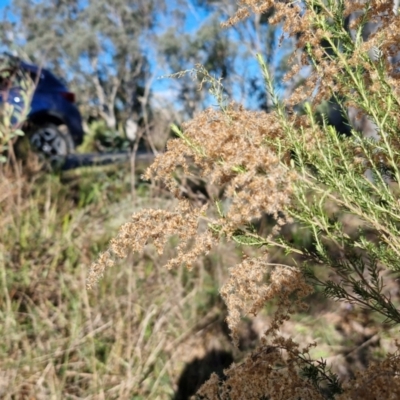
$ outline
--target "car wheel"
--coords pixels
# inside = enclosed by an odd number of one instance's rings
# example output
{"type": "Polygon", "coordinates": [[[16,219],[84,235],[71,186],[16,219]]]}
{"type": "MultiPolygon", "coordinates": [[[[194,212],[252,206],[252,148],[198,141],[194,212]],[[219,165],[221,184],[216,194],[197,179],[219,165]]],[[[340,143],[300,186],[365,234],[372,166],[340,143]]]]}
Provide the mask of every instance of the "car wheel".
{"type": "Polygon", "coordinates": [[[33,148],[47,158],[54,158],[66,156],[72,152],[74,148],[74,144],[70,134],[66,126],[62,125],[58,126],[54,124],[49,123],[45,125],[37,127],[29,136],[30,142],[33,148]]]}

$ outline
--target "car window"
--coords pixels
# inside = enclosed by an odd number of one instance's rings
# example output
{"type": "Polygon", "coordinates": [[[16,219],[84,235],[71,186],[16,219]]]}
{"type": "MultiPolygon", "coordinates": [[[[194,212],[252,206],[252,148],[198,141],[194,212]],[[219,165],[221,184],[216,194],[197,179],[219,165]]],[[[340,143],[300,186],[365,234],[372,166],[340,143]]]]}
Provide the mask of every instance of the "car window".
{"type": "Polygon", "coordinates": [[[47,70],[42,70],[40,79],[38,83],[38,89],[57,90],[66,90],[65,85],[49,71],[47,70]]]}
{"type": "Polygon", "coordinates": [[[35,83],[36,83],[38,78],[37,73],[30,71],[32,72],[29,72],[30,79],[35,83]]]}

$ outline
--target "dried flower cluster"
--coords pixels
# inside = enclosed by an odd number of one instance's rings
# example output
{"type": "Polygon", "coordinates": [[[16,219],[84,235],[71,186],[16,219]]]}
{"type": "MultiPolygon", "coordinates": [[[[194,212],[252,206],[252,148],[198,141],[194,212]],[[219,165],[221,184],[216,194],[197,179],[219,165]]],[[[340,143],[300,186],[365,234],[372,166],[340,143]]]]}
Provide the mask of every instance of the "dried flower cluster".
{"type": "Polygon", "coordinates": [[[199,220],[204,213],[206,207],[194,209],[187,201],[182,200],[174,211],[146,209],[138,213],[133,215],[131,221],[121,226],[118,236],[111,241],[110,248],[102,254],[99,258],[92,266],[87,279],[87,284],[90,289],[102,275],[106,267],[113,267],[115,258],[125,258],[129,252],[142,252],[147,244],[151,243],[156,249],[158,254],[162,254],[167,241],[172,237],[178,237],[180,241],[176,249],[178,254],[174,259],[170,260],[167,266],[170,268],[176,265],[186,264],[189,269],[192,264],[200,255],[205,254],[209,251],[212,245],[212,237],[210,233],[206,232],[199,234],[198,229],[198,224],[199,220]],[[189,248],[189,244],[195,239],[195,244],[189,248]]]}
{"type": "Polygon", "coordinates": [[[188,159],[199,168],[201,176],[209,183],[225,187],[224,198],[229,199],[230,205],[222,219],[214,222],[221,225],[223,233],[230,235],[236,230],[255,218],[259,218],[264,213],[270,214],[278,218],[278,213],[283,212],[289,201],[291,190],[291,183],[295,178],[294,174],[288,171],[281,163],[281,158],[267,145],[266,138],[273,140],[283,136],[283,132],[275,115],[263,113],[249,112],[239,108],[230,110],[224,113],[210,109],[199,115],[189,122],[183,125],[184,135],[184,140],[178,139],[169,141],[167,153],[159,156],[149,170],[146,177],[151,178],[161,179],[179,196],[174,175],[177,167],[181,167],[189,174],[188,159]]]}
{"type": "Polygon", "coordinates": [[[176,211],[146,210],[133,215],[132,221],[122,226],[118,235],[111,243],[110,247],[92,266],[88,280],[89,288],[103,274],[105,267],[113,265],[115,257],[122,258],[130,251],[141,252],[148,243],[152,243],[160,254],[170,237],[178,236],[180,243],[177,248],[178,256],[168,263],[168,267],[185,263],[189,268],[201,254],[206,254],[219,237],[231,237],[237,230],[242,229],[253,219],[257,219],[266,213],[274,216],[277,221],[276,233],[287,220],[284,211],[290,200],[292,183],[296,176],[281,163],[280,159],[270,148],[265,140],[267,133],[270,138],[282,136],[282,131],[273,115],[231,109],[227,114],[212,110],[206,111],[184,126],[184,139],[177,139],[169,141],[167,152],[158,156],[147,172],[146,177],[163,181],[180,200],[180,204],[176,211]],[[202,177],[208,182],[225,187],[223,201],[226,206],[224,211],[212,212],[212,204],[201,207],[192,206],[181,196],[174,172],[181,168],[190,175],[190,164],[200,169],[202,177]],[[201,230],[200,220],[205,220],[211,229],[201,230]]]}
{"type": "Polygon", "coordinates": [[[271,344],[263,344],[241,364],[237,365],[233,364],[229,369],[225,371],[226,379],[222,383],[216,374],[212,375],[209,381],[203,385],[198,394],[200,399],[222,399],[239,400],[243,399],[256,400],[267,398],[273,400],[277,399],[294,400],[302,399],[313,400],[321,400],[325,398],[312,383],[306,381],[298,374],[300,355],[307,354],[308,348],[299,350],[299,345],[288,339],[281,337],[276,337],[271,344]]]}
{"type": "Polygon", "coordinates": [[[305,306],[300,300],[304,298],[311,292],[311,288],[306,284],[300,270],[296,268],[283,265],[267,264],[268,256],[266,253],[263,258],[245,258],[242,263],[230,268],[229,280],[222,287],[220,292],[228,308],[228,313],[227,322],[232,334],[233,341],[237,346],[239,337],[237,330],[241,315],[257,315],[267,302],[272,300],[276,302],[277,306],[271,326],[268,332],[277,331],[282,324],[290,317],[290,314],[305,306]],[[264,280],[268,274],[268,281],[264,280]],[[298,301],[292,300],[296,297],[298,301]]]}
{"type": "Polygon", "coordinates": [[[344,385],[345,392],[341,395],[337,397],[337,400],[360,399],[372,400],[373,399],[392,399],[394,400],[400,398],[400,385],[399,381],[400,377],[400,361],[399,344],[396,343],[397,350],[395,354],[389,354],[383,362],[379,363],[373,363],[364,371],[359,371],[355,379],[348,382],[344,385]]]}

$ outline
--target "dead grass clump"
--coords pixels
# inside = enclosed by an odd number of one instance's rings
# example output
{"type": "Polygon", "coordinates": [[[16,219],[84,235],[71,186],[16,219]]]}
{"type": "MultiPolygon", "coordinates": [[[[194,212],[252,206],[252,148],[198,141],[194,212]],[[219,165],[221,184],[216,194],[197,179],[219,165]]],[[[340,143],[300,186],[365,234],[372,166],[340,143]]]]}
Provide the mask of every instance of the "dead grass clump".
{"type": "MultiPolygon", "coordinates": [[[[138,210],[157,208],[172,214],[177,202],[171,198],[152,197],[150,190],[133,202],[130,196],[128,176],[112,175],[107,178],[103,173],[101,193],[106,194],[106,188],[121,194],[118,204],[113,197],[104,196],[96,197],[98,176],[81,171],[79,189],[74,182],[62,184],[56,176],[43,176],[34,183],[10,178],[1,182],[7,190],[0,199],[0,224],[3,234],[0,246],[0,335],[3,339],[0,348],[0,399],[93,398],[119,399],[144,398],[171,399],[185,361],[190,362],[188,350],[183,358],[182,347],[194,336],[211,325],[221,323],[223,319],[213,300],[217,291],[216,285],[222,277],[221,265],[226,262],[235,262],[237,256],[234,249],[218,256],[210,254],[210,273],[201,263],[195,272],[189,274],[185,267],[174,268],[174,272],[161,268],[174,253],[174,243],[166,244],[164,257],[160,257],[154,247],[148,246],[139,258],[129,253],[126,259],[117,263],[118,268],[107,271],[96,291],[88,293],[85,288],[87,276],[86,265],[111,238],[116,233],[118,224],[127,219],[133,207],[138,210]]],[[[198,346],[201,354],[203,341],[189,343],[198,346]]]]}

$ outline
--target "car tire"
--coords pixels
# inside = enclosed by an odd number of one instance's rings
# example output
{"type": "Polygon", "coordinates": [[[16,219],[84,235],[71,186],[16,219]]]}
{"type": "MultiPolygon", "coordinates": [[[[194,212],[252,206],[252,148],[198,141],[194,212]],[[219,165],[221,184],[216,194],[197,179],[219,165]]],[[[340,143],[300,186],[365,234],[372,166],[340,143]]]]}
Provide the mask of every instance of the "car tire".
{"type": "Polygon", "coordinates": [[[39,153],[47,159],[51,159],[68,156],[74,149],[74,143],[66,125],[57,125],[50,123],[48,123],[37,127],[28,134],[29,140],[33,150],[39,153]]]}

